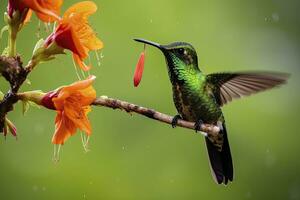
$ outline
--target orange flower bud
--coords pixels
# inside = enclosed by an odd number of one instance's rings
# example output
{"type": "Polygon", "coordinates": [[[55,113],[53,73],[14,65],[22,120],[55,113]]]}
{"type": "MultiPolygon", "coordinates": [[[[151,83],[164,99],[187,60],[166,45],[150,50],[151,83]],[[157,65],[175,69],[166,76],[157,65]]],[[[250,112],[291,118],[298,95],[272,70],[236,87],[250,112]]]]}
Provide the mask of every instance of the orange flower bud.
{"type": "Polygon", "coordinates": [[[136,66],[135,72],[134,75],[134,85],[136,88],[139,84],[142,78],[144,67],[145,55],[145,51],[143,51],[140,55],[138,62],[136,66]]]}

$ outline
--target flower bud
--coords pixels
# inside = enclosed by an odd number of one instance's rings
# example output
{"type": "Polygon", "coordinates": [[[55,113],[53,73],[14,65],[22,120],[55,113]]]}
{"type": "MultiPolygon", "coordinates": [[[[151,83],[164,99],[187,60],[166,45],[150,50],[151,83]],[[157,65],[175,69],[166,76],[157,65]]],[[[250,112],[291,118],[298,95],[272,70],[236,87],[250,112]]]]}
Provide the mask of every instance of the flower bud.
{"type": "Polygon", "coordinates": [[[145,52],[144,50],[141,54],[137,64],[136,67],[134,75],[134,85],[136,88],[139,84],[142,78],[144,67],[145,56],[145,52]]]}
{"type": "Polygon", "coordinates": [[[5,124],[3,132],[5,137],[7,136],[8,130],[9,130],[11,134],[15,137],[17,137],[17,129],[15,125],[7,118],[5,118],[5,124]]]}
{"type": "Polygon", "coordinates": [[[6,123],[9,130],[12,135],[16,137],[17,135],[17,129],[15,125],[9,120],[6,118],[6,123]]]}
{"type": "Polygon", "coordinates": [[[42,105],[42,101],[43,97],[47,94],[46,93],[39,91],[28,91],[30,92],[19,93],[18,96],[20,100],[25,101],[30,101],[35,103],[39,105],[42,105]]]}
{"type": "Polygon", "coordinates": [[[45,62],[54,59],[56,55],[60,54],[64,54],[64,48],[61,47],[56,44],[56,42],[51,42],[53,43],[48,44],[48,42],[42,39],[37,42],[33,51],[32,60],[31,58],[32,62],[36,63],[45,62]]]}

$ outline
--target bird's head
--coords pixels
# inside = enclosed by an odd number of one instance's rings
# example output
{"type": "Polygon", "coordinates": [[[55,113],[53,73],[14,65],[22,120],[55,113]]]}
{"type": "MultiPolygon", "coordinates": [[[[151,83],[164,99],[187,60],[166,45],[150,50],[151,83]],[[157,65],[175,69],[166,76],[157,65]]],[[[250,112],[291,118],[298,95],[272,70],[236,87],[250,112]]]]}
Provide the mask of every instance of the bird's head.
{"type": "Polygon", "coordinates": [[[184,42],[175,42],[167,45],[163,45],[150,41],[143,39],[134,39],[135,41],[150,45],[156,47],[162,51],[165,57],[168,66],[169,74],[171,79],[180,79],[181,76],[184,76],[190,73],[195,73],[199,71],[198,65],[197,54],[195,50],[191,44],[184,42]]]}

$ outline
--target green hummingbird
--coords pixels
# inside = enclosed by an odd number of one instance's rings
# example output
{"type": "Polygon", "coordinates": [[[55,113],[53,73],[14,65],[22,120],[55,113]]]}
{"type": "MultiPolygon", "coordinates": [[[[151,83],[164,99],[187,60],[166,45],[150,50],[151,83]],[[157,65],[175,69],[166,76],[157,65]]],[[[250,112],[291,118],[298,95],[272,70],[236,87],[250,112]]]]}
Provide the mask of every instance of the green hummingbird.
{"type": "Polygon", "coordinates": [[[195,122],[195,129],[197,132],[203,123],[214,124],[220,128],[220,133],[215,137],[205,137],[212,174],[215,181],[219,184],[223,183],[226,185],[229,181],[233,181],[233,165],[224,116],[222,112],[221,107],[232,100],[238,98],[269,89],[287,82],[288,74],[275,72],[239,72],[231,73],[227,72],[215,73],[206,75],[198,68],[198,60],[196,51],[191,44],[184,42],[175,42],[167,45],[163,45],[143,39],[134,39],[135,41],[154,46],[161,50],[165,57],[167,65],[169,77],[172,85],[173,95],[173,100],[178,113],[173,119],[172,127],[176,126],[178,119],[183,119],[188,121],[195,122]]]}

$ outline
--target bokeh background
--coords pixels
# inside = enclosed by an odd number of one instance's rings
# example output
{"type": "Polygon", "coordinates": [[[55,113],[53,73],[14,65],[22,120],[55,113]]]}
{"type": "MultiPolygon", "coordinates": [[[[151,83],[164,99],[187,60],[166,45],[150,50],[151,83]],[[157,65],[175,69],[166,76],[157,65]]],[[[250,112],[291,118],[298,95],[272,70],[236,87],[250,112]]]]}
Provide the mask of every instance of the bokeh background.
{"type": "MultiPolygon", "coordinates": [[[[292,74],[288,84],[276,89],[236,101],[228,105],[224,109],[235,168],[235,181],[227,187],[215,184],[211,177],[206,150],[202,136],[190,130],[179,128],[173,129],[167,125],[135,115],[100,107],[94,108],[90,116],[93,127],[93,134],[90,141],[91,152],[84,153],[79,133],[67,141],[62,148],[60,163],[52,163],[53,147],[51,140],[54,129],[55,112],[44,109],[31,108],[26,116],[22,116],[22,108],[19,103],[8,117],[18,126],[18,140],[10,136],[5,139],[0,137],[0,199],[102,199],[107,200],[128,199],[132,200],[149,199],[223,199],[282,199],[295,200],[300,199],[299,121],[300,105],[299,83],[300,69],[300,2],[296,0],[254,0],[250,1],[230,0],[181,0],[138,0],[120,1],[102,0],[97,2],[100,11],[91,17],[90,22],[106,45],[102,52],[101,66],[97,66],[96,54],[91,54],[92,62],[94,66],[92,71],[97,77],[95,84],[98,95],[106,95],[153,108],[172,115],[176,114],[172,99],[171,89],[163,56],[157,49],[148,47],[144,77],[139,88],[133,88],[132,78],[136,62],[144,46],[131,40],[137,36],[165,44],[176,41],[190,42],[197,50],[202,70],[208,73],[220,71],[263,70],[283,71],[292,74]]],[[[23,85],[22,91],[41,89],[47,91],[77,80],[70,53],[64,56],[58,56],[56,60],[38,66],[30,76],[31,85],[23,85]]],[[[37,39],[38,21],[35,16],[18,36],[18,51],[22,56],[24,63],[28,62],[37,39]]],[[[0,79],[0,89],[5,92],[8,88],[7,83],[0,79]]],[[[64,3],[63,10],[78,1],[69,0],[64,3]]],[[[5,11],[7,1],[1,1],[0,14],[5,11]]],[[[42,38],[49,34],[42,27],[39,32],[42,38]]],[[[6,32],[1,43],[1,51],[6,45],[6,32]]],[[[4,26],[2,19],[0,25],[4,26]]]]}

